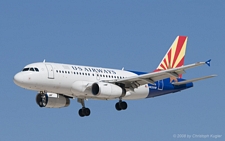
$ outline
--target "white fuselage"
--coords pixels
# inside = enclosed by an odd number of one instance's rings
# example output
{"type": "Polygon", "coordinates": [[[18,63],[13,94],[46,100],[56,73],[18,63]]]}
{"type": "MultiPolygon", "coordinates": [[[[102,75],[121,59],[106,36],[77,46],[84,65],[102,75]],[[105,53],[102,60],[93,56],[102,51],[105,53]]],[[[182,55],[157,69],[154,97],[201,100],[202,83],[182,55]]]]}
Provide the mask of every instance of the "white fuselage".
{"type": "MultiPolygon", "coordinates": [[[[47,92],[61,94],[71,97],[78,98],[82,98],[105,99],[113,99],[118,98],[118,96],[114,97],[97,96],[82,90],[82,87],[87,87],[87,86],[97,82],[106,82],[112,80],[116,80],[121,79],[137,75],[129,71],[103,68],[84,66],[54,63],[44,62],[41,63],[36,63],[30,64],[24,67],[24,71],[17,73],[14,77],[14,82],[21,87],[28,89],[33,90],[40,92],[47,92]],[[81,91],[77,91],[77,89],[73,89],[74,84],[78,83],[82,82],[82,85],[80,87],[81,91]]],[[[149,93],[149,89],[148,85],[143,85],[131,91],[130,89],[122,99],[139,99],[146,98],[149,93]]]]}

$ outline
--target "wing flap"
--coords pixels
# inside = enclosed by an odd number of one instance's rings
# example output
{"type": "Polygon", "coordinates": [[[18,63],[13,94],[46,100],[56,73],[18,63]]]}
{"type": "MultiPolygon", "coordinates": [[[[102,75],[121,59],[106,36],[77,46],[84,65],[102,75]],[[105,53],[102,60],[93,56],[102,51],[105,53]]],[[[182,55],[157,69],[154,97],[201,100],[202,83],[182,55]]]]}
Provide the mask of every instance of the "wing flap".
{"type": "Polygon", "coordinates": [[[194,82],[201,80],[207,79],[210,78],[218,76],[216,75],[208,75],[210,76],[206,76],[198,78],[187,80],[179,82],[174,82],[171,84],[177,85],[181,85],[189,83],[194,82]]]}

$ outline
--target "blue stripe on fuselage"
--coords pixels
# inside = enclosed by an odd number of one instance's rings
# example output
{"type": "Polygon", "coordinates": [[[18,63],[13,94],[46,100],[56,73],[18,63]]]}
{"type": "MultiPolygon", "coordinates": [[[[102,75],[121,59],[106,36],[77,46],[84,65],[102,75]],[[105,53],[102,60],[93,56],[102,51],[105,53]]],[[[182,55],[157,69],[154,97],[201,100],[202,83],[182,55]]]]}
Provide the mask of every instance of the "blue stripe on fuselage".
{"type": "MultiPolygon", "coordinates": [[[[189,83],[182,85],[177,86],[170,83],[170,78],[166,78],[168,79],[162,79],[164,80],[157,81],[155,86],[151,84],[148,84],[149,88],[149,93],[147,97],[145,98],[149,98],[163,95],[171,93],[173,93],[183,90],[193,87],[193,83],[189,83]]],[[[186,80],[184,79],[177,78],[178,82],[182,81],[186,80]]]]}
{"type": "MultiPolygon", "coordinates": [[[[173,93],[183,90],[193,87],[193,82],[182,85],[177,86],[172,84],[171,85],[170,78],[165,78],[167,79],[160,80],[154,83],[157,85],[148,84],[149,89],[149,93],[147,97],[145,98],[149,98],[163,95],[171,93],[173,93]]],[[[145,72],[131,71],[129,72],[132,72],[138,75],[146,74],[145,72]]],[[[178,78],[177,77],[178,82],[183,81],[186,79],[178,78]]]]}

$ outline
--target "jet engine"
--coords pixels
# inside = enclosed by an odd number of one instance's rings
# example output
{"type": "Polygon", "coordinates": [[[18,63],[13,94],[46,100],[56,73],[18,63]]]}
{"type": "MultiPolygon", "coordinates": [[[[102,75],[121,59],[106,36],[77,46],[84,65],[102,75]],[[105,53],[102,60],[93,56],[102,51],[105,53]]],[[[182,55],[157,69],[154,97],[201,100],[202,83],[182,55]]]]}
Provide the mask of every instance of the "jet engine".
{"type": "Polygon", "coordinates": [[[114,84],[102,82],[97,82],[99,83],[93,83],[91,89],[92,94],[96,96],[108,98],[117,98],[121,96],[123,94],[125,94],[125,90],[124,90],[120,87],[114,84]]]}
{"type": "Polygon", "coordinates": [[[41,107],[54,108],[58,108],[65,107],[69,106],[70,102],[70,99],[62,95],[53,93],[42,94],[38,93],[36,97],[36,103],[41,107]]]}

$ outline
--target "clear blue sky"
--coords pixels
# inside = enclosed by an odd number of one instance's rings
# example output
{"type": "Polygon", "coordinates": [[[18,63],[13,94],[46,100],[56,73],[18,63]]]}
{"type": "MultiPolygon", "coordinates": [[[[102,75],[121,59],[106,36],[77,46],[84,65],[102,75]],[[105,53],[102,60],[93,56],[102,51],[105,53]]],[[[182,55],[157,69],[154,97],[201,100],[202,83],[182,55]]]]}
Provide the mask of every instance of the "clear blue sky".
{"type": "MultiPolygon", "coordinates": [[[[225,140],[225,95],[224,91],[225,87],[224,76],[225,69],[224,65],[225,43],[225,2],[221,0],[215,1],[202,0],[196,1],[110,1],[72,1],[50,0],[46,1],[15,0],[0,1],[0,65],[1,85],[0,100],[0,141],[19,140],[29,141],[50,140],[48,141],[73,140],[85,141],[90,140],[106,141],[125,140],[133,141],[142,140],[146,141],[153,140],[157,141],[168,140],[188,140],[172,138],[174,134],[201,134],[205,135],[216,134],[223,136],[217,140],[225,140]],[[127,101],[129,108],[125,111],[117,112],[114,107],[116,100],[108,101],[89,100],[86,104],[92,111],[91,117],[80,118],[77,112],[81,105],[72,99],[71,104],[68,108],[55,109],[39,108],[35,101],[36,92],[23,89],[13,84],[13,76],[26,65],[33,62],[45,61],[116,68],[120,69],[124,67],[129,70],[150,71],[155,69],[177,35],[188,35],[188,40],[185,64],[212,59],[211,67],[204,66],[187,71],[183,76],[188,79],[211,74],[218,74],[218,77],[195,83],[195,87],[191,89],[177,93],[149,99],[131,101],[127,101]]],[[[215,140],[211,138],[201,139],[191,139],[194,140],[215,140]]]]}

